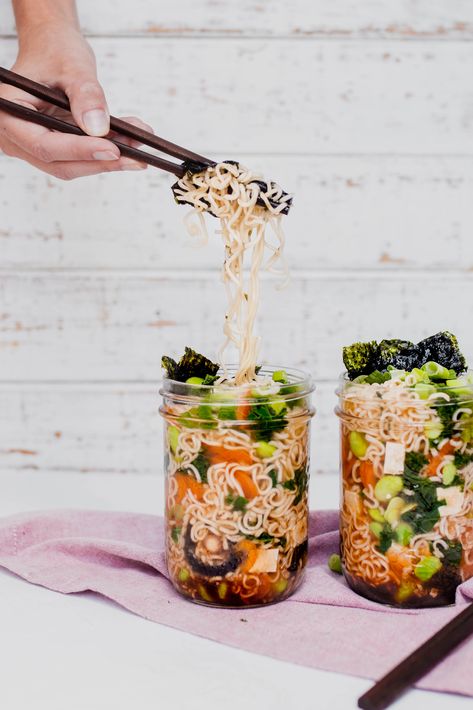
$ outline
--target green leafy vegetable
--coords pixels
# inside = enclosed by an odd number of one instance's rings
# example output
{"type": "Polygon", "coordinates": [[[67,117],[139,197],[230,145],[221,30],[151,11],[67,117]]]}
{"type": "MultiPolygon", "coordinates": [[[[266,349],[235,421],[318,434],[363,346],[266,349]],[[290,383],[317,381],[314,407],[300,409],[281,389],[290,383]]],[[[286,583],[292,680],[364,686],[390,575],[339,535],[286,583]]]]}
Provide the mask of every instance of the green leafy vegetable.
{"type": "Polygon", "coordinates": [[[368,384],[384,381],[379,378],[390,368],[402,371],[411,371],[416,370],[416,374],[427,363],[435,364],[435,368],[431,370],[437,380],[452,379],[451,375],[452,371],[457,375],[465,371],[466,367],[466,361],[459,349],[456,337],[447,331],[429,337],[416,344],[400,339],[385,339],[381,341],[358,342],[343,348],[343,361],[351,380],[361,376],[373,377],[373,382],[363,380],[368,384]]]}
{"type": "MultiPolygon", "coordinates": [[[[453,418],[455,413],[459,406],[458,398],[451,392],[448,392],[451,400],[447,403],[442,403],[437,406],[436,411],[441,421],[442,427],[441,437],[451,438],[454,434],[455,430],[455,422],[453,418]]],[[[440,393],[444,388],[438,388],[440,393]]]]}
{"type": "Polygon", "coordinates": [[[218,425],[214,418],[212,409],[209,405],[203,404],[197,407],[191,408],[179,416],[178,420],[184,427],[189,428],[214,429],[218,425]]]}
{"type": "Polygon", "coordinates": [[[225,421],[232,420],[236,420],[237,417],[236,412],[236,407],[232,406],[220,406],[218,409],[218,418],[225,421]]]}
{"type": "Polygon", "coordinates": [[[442,547],[441,550],[444,556],[443,559],[445,563],[455,566],[459,566],[461,562],[462,554],[463,549],[461,543],[457,541],[453,542],[451,541],[445,540],[443,541],[449,545],[445,548],[442,547]]]}
{"type": "Polygon", "coordinates": [[[196,458],[192,461],[192,465],[198,470],[202,483],[207,484],[208,482],[208,477],[207,473],[210,463],[207,457],[201,448],[196,458]]]}
{"type": "Polygon", "coordinates": [[[205,382],[206,376],[215,377],[219,369],[219,365],[186,346],[184,354],[178,362],[167,356],[162,356],[162,366],[166,371],[167,378],[185,383],[190,378],[197,377],[202,378],[204,384],[212,384],[214,383],[205,382]]]}
{"type": "Polygon", "coordinates": [[[180,540],[179,539],[182,529],[181,527],[174,527],[171,532],[171,536],[173,541],[176,543],[180,540]]]}
{"type": "Polygon", "coordinates": [[[262,532],[259,536],[248,534],[244,535],[246,539],[258,542],[265,544],[269,543],[273,545],[273,546],[278,545],[284,548],[287,543],[287,538],[284,536],[277,538],[272,536],[266,532],[262,532]]]}
{"type": "Polygon", "coordinates": [[[379,537],[379,541],[378,548],[381,553],[385,554],[390,547],[395,538],[395,534],[393,530],[389,524],[386,524],[381,531],[379,537]]]}
{"type": "Polygon", "coordinates": [[[457,469],[462,469],[473,461],[473,453],[463,453],[456,451],[454,455],[454,463],[457,469]]]}
{"type": "Polygon", "coordinates": [[[296,470],[294,478],[295,478],[296,485],[298,492],[294,500],[294,505],[297,505],[302,499],[307,489],[308,485],[308,476],[306,468],[301,468],[296,470]]]}
{"type": "Polygon", "coordinates": [[[278,483],[278,477],[277,472],[273,469],[268,474],[271,479],[273,487],[276,487],[278,483]]]}
{"type": "Polygon", "coordinates": [[[413,472],[418,473],[428,464],[428,458],[421,452],[412,451],[406,453],[405,458],[405,465],[409,470],[413,472]]]}
{"type": "Polygon", "coordinates": [[[390,372],[382,372],[378,370],[374,370],[371,374],[365,376],[364,380],[366,384],[381,384],[385,382],[390,379],[391,379],[390,372]]]}
{"type": "Polygon", "coordinates": [[[255,440],[269,441],[274,432],[282,430],[287,426],[287,420],[283,417],[287,412],[287,408],[283,407],[279,412],[275,412],[267,398],[260,397],[257,404],[252,406],[248,415],[248,420],[253,421],[258,424],[252,430],[252,434],[255,440]]]}
{"type": "Polygon", "coordinates": [[[225,499],[225,503],[232,506],[234,511],[244,511],[248,505],[248,501],[245,497],[241,496],[235,496],[232,494],[228,494],[225,499]]]}
{"type": "Polygon", "coordinates": [[[283,488],[284,488],[291,491],[295,491],[297,487],[295,480],[296,479],[289,479],[283,483],[283,488]]]}
{"type": "Polygon", "coordinates": [[[437,500],[437,488],[439,484],[422,477],[405,468],[403,477],[404,487],[410,489],[414,492],[414,496],[409,496],[408,502],[417,504],[415,508],[406,512],[401,516],[403,520],[412,526],[415,534],[430,532],[440,517],[439,510],[440,505],[445,505],[445,500],[437,500]]]}
{"type": "Polygon", "coordinates": [[[218,378],[218,375],[209,375],[209,374],[204,377],[202,384],[206,386],[208,386],[213,385],[218,378]]]}
{"type": "Polygon", "coordinates": [[[368,374],[377,368],[371,366],[377,355],[379,348],[375,340],[368,342],[358,342],[343,348],[343,361],[351,380],[360,375],[368,374]]]}

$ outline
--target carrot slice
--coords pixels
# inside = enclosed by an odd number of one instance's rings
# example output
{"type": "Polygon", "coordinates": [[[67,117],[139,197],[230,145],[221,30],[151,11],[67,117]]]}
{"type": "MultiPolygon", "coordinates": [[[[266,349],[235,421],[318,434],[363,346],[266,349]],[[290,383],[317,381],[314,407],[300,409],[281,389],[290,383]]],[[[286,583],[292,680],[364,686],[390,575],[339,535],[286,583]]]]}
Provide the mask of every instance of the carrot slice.
{"type": "Polygon", "coordinates": [[[236,470],[234,473],[234,477],[241,487],[245,498],[249,499],[253,498],[257,496],[259,492],[257,487],[253,480],[248,472],[241,470],[236,470]]]}
{"type": "Polygon", "coordinates": [[[190,489],[198,500],[202,499],[204,492],[204,486],[189,475],[177,472],[174,476],[177,484],[176,503],[180,504],[190,489]]]}
{"type": "Polygon", "coordinates": [[[243,465],[252,465],[253,462],[252,457],[249,451],[243,448],[233,449],[228,448],[218,445],[211,445],[207,444],[205,445],[211,464],[224,463],[237,463],[243,465]]]}
{"type": "Polygon", "coordinates": [[[252,407],[248,404],[241,404],[236,407],[236,420],[241,421],[246,421],[248,418],[251,408],[252,407]]]}
{"type": "Polygon", "coordinates": [[[258,548],[252,541],[248,540],[241,540],[236,546],[238,550],[244,552],[245,558],[240,566],[240,570],[243,574],[249,572],[256,560],[258,553],[258,548]]]}
{"type": "Polygon", "coordinates": [[[425,470],[426,476],[431,476],[435,475],[438,467],[442,461],[444,457],[453,453],[456,449],[451,442],[452,441],[447,441],[441,448],[437,454],[431,458],[425,470]]]}
{"type": "Polygon", "coordinates": [[[375,485],[375,474],[374,467],[371,461],[364,460],[361,461],[359,469],[361,481],[362,481],[364,488],[368,488],[369,485],[375,485]]]}

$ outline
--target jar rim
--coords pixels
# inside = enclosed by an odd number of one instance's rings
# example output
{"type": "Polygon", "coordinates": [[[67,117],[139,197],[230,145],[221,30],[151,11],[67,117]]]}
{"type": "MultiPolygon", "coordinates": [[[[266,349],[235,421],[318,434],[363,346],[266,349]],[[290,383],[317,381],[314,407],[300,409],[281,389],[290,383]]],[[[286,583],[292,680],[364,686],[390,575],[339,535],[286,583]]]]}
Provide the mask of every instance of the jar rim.
{"type": "MultiPolygon", "coordinates": [[[[223,383],[206,385],[202,384],[192,384],[171,379],[163,376],[161,387],[159,391],[162,396],[171,398],[184,404],[188,402],[193,403],[215,391],[227,395],[221,404],[239,403],[251,405],[259,402],[262,397],[267,398],[269,402],[273,394],[276,399],[288,401],[305,397],[311,394],[316,389],[311,374],[298,369],[280,366],[274,366],[264,365],[257,375],[267,379],[257,383],[247,383],[237,386],[223,383]],[[284,371],[288,379],[286,383],[277,382],[272,379],[272,375],[280,371],[284,371]]],[[[235,365],[228,365],[225,371],[231,375],[239,368],[235,365]]],[[[219,370],[218,375],[223,375],[223,370],[219,370]]]]}
{"type": "MultiPolygon", "coordinates": [[[[451,407],[454,402],[458,408],[471,409],[473,417],[473,370],[469,369],[457,378],[461,378],[470,374],[472,381],[449,386],[442,386],[440,391],[433,391],[428,397],[408,400],[407,406],[412,411],[421,410],[427,407],[433,410],[438,410],[448,406],[451,407]]],[[[365,399],[361,396],[346,396],[350,389],[349,385],[353,385],[362,389],[370,387],[376,387],[379,383],[358,383],[348,378],[348,373],[344,372],[340,375],[338,387],[335,391],[339,399],[339,405],[334,411],[340,418],[361,419],[365,418],[361,412],[357,414],[343,410],[343,403],[348,402],[363,406],[367,412],[378,406],[383,399],[365,399]]],[[[414,385],[405,387],[399,386],[400,391],[415,392],[414,385]]],[[[407,419],[402,422],[406,425],[412,424],[417,426],[418,422],[407,419]]],[[[459,420],[458,424],[465,424],[459,420]]],[[[472,420],[468,417],[468,422],[472,420]]]]}
{"type": "MultiPolygon", "coordinates": [[[[470,377],[471,381],[449,386],[443,384],[441,391],[447,394],[451,393],[456,394],[460,388],[468,392],[467,396],[471,393],[473,399],[473,369],[468,368],[465,372],[460,375],[458,375],[456,379],[461,379],[466,377],[470,377]]],[[[360,387],[370,387],[378,385],[380,383],[364,383],[349,379],[347,370],[341,373],[338,379],[338,385],[335,392],[341,399],[347,385],[354,385],[360,387]]],[[[406,389],[411,390],[415,387],[413,386],[406,386],[406,389]]],[[[419,401],[423,402],[426,400],[421,400],[419,401]]]]}

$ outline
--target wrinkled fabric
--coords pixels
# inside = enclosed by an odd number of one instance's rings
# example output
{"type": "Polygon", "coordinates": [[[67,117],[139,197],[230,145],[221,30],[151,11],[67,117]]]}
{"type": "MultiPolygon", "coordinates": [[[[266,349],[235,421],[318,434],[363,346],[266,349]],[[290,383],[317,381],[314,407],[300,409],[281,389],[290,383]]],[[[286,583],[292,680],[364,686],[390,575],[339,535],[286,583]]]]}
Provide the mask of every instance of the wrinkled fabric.
{"type": "MultiPolygon", "coordinates": [[[[305,581],[296,593],[284,602],[256,609],[216,609],[190,603],[175,591],[168,580],[164,556],[163,519],[154,516],[133,514],[68,510],[22,514],[0,520],[0,566],[35,584],[63,593],[96,592],[146,619],[242,649],[306,666],[375,679],[379,678],[464,608],[473,598],[473,578],[458,588],[456,605],[447,608],[416,610],[398,610],[369,601],[351,591],[341,576],[333,573],[327,567],[328,556],[338,551],[339,540],[337,511],[311,512],[309,556],[305,581]]],[[[419,683],[419,687],[439,691],[454,692],[473,696],[473,637],[463,644],[419,683]]]]}

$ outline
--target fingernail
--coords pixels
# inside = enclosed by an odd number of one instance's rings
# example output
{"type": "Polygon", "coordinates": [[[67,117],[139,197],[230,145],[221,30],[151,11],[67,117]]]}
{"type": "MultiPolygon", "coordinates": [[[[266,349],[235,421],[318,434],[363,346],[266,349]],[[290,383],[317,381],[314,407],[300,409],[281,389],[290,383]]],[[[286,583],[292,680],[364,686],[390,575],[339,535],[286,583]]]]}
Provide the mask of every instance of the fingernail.
{"type": "Polygon", "coordinates": [[[115,155],[112,151],[98,151],[94,153],[93,154],[93,159],[99,161],[109,161],[118,160],[119,156],[115,155]]]}
{"type": "Polygon", "coordinates": [[[147,168],[147,165],[131,159],[122,159],[122,169],[125,170],[142,170],[147,168]]]}
{"type": "Polygon", "coordinates": [[[107,113],[100,109],[94,109],[84,113],[82,117],[87,133],[94,136],[101,136],[109,132],[109,123],[107,113]]]}

